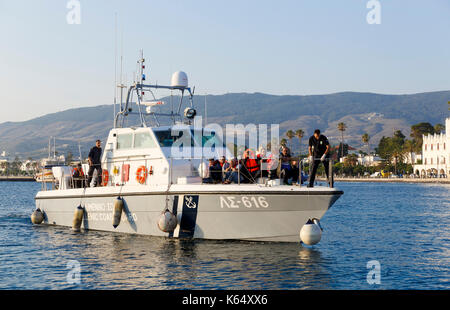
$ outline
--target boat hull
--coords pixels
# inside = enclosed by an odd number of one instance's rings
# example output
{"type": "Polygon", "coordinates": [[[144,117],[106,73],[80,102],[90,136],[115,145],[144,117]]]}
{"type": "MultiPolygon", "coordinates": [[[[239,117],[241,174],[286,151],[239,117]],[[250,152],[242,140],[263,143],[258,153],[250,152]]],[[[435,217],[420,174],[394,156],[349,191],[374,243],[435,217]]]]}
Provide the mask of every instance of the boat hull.
{"type": "Polygon", "coordinates": [[[82,205],[85,211],[82,225],[84,229],[166,237],[211,239],[294,242],[300,242],[299,234],[301,227],[310,219],[315,218],[320,219],[341,195],[341,191],[326,188],[309,190],[305,188],[269,188],[248,186],[244,188],[238,187],[217,191],[199,185],[199,187],[182,188],[166,190],[147,190],[137,189],[121,193],[118,187],[116,190],[97,188],[41,192],[36,197],[36,204],[45,214],[44,224],[66,226],[71,227],[76,206],[82,205]],[[167,208],[176,215],[178,222],[176,229],[170,233],[162,232],[157,226],[162,212],[167,208]],[[114,205],[119,193],[124,202],[124,206],[120,224],[115,229],[112,224],[114,205]]]}

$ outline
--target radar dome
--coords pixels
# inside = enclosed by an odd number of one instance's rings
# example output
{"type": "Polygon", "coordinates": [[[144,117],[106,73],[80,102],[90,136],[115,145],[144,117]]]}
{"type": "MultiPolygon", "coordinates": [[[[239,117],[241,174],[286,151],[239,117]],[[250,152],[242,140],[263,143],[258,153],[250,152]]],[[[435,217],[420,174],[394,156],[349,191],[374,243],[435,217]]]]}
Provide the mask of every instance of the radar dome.
{"type": "Polygon", "coordinates": [[[188,78],[186,73],[182,71],[177,71],[172,75],[171,82],[171,86],[174,87],[188,87],[188,78]]]}

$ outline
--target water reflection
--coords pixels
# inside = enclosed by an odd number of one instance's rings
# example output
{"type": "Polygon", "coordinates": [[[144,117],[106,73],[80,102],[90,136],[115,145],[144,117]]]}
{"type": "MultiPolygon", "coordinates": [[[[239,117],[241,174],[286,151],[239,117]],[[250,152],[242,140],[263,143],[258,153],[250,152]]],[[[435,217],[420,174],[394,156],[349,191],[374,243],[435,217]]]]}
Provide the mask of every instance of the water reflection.
{"type": "MultiPolygon", "coordinates": [[[[38,235],[35,244],[51,244],[51,248],[47,252],[50,257],[58,256],[61,267],[58,268],[59,276],[67,260],[79,260],[82,272],[80,288],[108,288],[173,289],[279,289],[326,288],[330,281],[331,277],[324,265],[320,250],[302,247],[298,244],[280,243],[266,243],[229,241],[184,240],[89,231],[80,233],[73,233],[68,229],[56,227],[44,227],[38,235]]],[[[62,287],[71,288],[65,281],[65,277],[59,277],[62,287]]]]}

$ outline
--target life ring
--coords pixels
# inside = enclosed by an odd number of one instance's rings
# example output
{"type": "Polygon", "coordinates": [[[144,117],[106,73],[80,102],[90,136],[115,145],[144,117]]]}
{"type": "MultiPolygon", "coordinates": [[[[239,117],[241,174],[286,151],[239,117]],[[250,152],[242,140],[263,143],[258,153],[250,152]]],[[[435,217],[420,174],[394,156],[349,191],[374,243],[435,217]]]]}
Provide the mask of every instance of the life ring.
{"type": "Polygon", "coordinates": [[[147,176],[148,175],[147,168],[144,166],[140,166],[137,170],[136,175],[136,179],[138,183],[143,184],[146,182],[147,176]]]}
{"type": "Polygon", "coordinates": [[[106,169],[102,171],[102,184],[100,185],[104,186],[107,186],[109,181],[109,174],[108,169],[107,171],[106,169]]]}

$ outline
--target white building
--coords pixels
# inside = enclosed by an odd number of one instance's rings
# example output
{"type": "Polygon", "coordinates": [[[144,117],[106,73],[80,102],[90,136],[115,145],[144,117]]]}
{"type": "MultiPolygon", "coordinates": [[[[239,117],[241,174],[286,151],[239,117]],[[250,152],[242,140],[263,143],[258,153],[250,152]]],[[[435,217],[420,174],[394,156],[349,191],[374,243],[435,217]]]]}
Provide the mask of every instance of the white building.
{"type": "Polygon", "coordinates": [[[450,177],[450,118],[446,118],[445,133],[423,136],[422,156],[423,160],[421,165],[414,165],[414,171],[424,177],[434,176],[443,177],[450,177]]]}
{"type": "Polygon", "coordinates": [[[379,157],[375,155],[369,154],[371,155],[366,155],[358,154],[358,162],[360,165],[367,166],[377,166],[382,163],[382,159],[379,157]]]}

